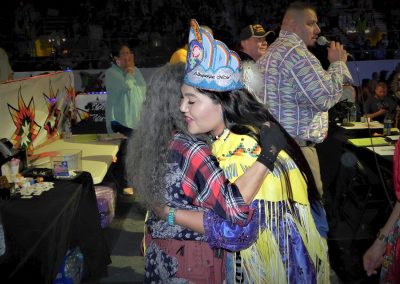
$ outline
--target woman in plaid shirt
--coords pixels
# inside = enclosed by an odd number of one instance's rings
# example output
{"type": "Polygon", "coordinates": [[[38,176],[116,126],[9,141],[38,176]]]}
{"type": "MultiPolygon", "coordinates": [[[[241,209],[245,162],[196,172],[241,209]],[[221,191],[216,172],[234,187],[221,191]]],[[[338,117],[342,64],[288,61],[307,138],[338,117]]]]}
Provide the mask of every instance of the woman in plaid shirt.
{"type": "MultiPolygon", "coordinates": [[[[153,213],[166,204],[172,207],[194,211],[203,211],[211,208],[214,213],[228,220],[233,224],[247,224],[253,216],[253,211],[249,206],[267,172],[266,166],[258,162],[248,169],[245,175],[233,184],[226,179],[223,172],[218,166],[218,162],[211,152],[209,146],[204,139],[187,134],[185,122],[179,108],[181,98],[180,87],[183,76],[183,64],[163,66],[153,75],[143,107],[140,122],[135,134],[128,144],[127,166],[129,179],[136,190],[140,200],[149,210],[146,226],[147,246],[145,257],[145,282],[162,283],[185,283],[189,280],[198,283],[219,283],[224,280],[223,253],[210,249],[204,235],[173,224],[173,220],[166,221],[159,218],[153,213]]],[[[278,144],[282,136],[278,131],[271,141],[278,144]]]]}

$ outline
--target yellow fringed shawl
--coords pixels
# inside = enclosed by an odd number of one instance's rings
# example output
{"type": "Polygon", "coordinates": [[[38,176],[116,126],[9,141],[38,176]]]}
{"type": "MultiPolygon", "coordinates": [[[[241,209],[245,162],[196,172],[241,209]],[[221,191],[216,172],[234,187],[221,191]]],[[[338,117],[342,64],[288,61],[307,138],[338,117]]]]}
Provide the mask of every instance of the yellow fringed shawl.
{"type": "MultiPolygon", "coordinates": [[[[297,166],[285,151],[281,151],[278,156],[275,168],[273,172],[268,174],[254,200],[264,200],[272,202],[287,201],[286,184],[281,167],[285,167],[289,175],[294,200],[300,216],[299,218],[293,218],[294,214],[287,214],[280,211],[277,203],[269,208],[259,209],[265,211],[267,229],[259,232],[258,240],[247,249],[240,252],[245,275],[247,279],[254,283],[287,283],[286,272],[279,248],[279,238],[275,238],[271,228],[278,225],[278,219],[271,216],[280,216],[284,219],[291,218],[296,226],[315,266],[318,278],[316,283],[329,283],[329,266],[327,242],[317,231],[311,212],[310,204],[308,200],[306,183],[297,166]]],[[[212,144],[212,152],[217,158],[228,179],[233,182],[245,172],[255,161],[261,149],[253,138],[246,135],[238,135],[225,130],[222,136],[212,144]]]]}

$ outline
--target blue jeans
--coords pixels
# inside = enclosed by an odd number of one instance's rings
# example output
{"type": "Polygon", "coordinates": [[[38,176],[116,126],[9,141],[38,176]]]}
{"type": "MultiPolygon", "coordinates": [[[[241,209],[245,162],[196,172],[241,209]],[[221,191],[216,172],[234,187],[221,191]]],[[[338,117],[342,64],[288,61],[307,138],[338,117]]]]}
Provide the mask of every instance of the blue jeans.
{"type": "Polygon", "coordinates": [[[111,121],[111,127],[113,132],[118,132],[128,137],[132,134],[133,129],[130,128],[123,125],[117,121],[111,121]]]}

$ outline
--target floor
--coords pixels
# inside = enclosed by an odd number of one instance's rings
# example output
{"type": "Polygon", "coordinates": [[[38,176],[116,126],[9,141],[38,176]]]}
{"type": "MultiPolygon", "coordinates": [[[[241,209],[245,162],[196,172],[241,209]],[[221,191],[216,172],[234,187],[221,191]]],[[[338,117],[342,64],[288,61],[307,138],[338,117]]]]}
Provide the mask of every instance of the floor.
{"type": "Polygon", "coordinates": [[[143,234],[145,212],[141,210],[139,204],[135,201],[134,197],[119,195],[117,201],[116,212],[115,217],[108,228],[105,229],[105,234],[108,241],[110,243],[112,263],[108,266],[108,277],[101,279],[100,283],[120,284],[143,283],[144,275],[144,265],[143,256],[141,256],[140,247],[141,241],[143,234]]]}
{"type": "MultiPolygon", "coordinates": [[[[390,213],[390,208],[387,195],[384,191],[380,182],[372,168],[359,166],[355,167],[343,167],[337,177],[337,181],[327,190],[326,195],[330,201],[325,203],[330,229],[328,240],[331,265],[338,278],[332,278],[332,283],[347,284],[371,284],[379,282],[378,276],[367,277],[362,266],[362,255],[374,240],[376,234],[382,226],[390,213]]],[[[117,199],[116,215],[109,227],[104,230],[110,246],[112,262],[109,266],[108,277],[101,279],[100,283],[120,284],[137,283],[143,283],[144,275],[144,260],[140,253],[140,246],[143,234],[145,212],[134,197],[119,195],[117,199]]],[[[383,178],[390,185],[391,177],[390,170],[383,178]]]]}
{"type": "MultiPolygon", "coordinates": [[[[144,219],[145,213],[138,203],[133,197],[125,196],[119,196],[117,205],[116,215],[109,227],[105,229],[105,234],[110,245],[112,262],[109,266],[108,271],[108,277],[101,279],[100,283],[120,284],[143,283],[144,275],[144,263],[143,258],[140,253],[140,244],[143,233],[144,219]]],[[[367,277],[362,268],[362,255],[374,238],[373,230],[364,223],[371,223],[378,212],[374,209],[368,209],[360,216],[351,205],[346,205],[345,201],[343,210],[335,223],[331,223],[331,233],[328,240],[330,252],[331,264],[336,273],[336,277],[332,277],[332,283],[347,284],[359,284],[364,283],[369,284],[378,283],[378,277],[367,277]],[[346,209],[351,217],[350,219],[346,213],[346,209]]]]}

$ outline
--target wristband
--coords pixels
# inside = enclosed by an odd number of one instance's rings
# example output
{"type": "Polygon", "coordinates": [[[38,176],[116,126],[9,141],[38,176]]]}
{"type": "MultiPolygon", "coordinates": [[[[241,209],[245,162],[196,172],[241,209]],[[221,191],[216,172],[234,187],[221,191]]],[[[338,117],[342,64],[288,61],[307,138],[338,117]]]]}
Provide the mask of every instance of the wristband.
{"type": "Polygon", "coordinates": [[[170,226],[174,226],[175,224],[175,216],[176,208],[172,208],[172,206],[169,210],[167,218],[167,221],[170,226]]]}
{"type": "Polygon", "coordinates": [[[265,155],[262,151],[256,160],[261,163],[267,167],[271,172],[274,170],[274,161],[276,160],[276,156],[275,158],[270,155],[265,155]]]}

